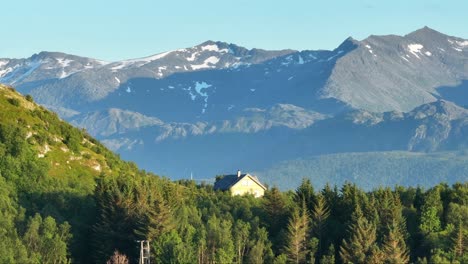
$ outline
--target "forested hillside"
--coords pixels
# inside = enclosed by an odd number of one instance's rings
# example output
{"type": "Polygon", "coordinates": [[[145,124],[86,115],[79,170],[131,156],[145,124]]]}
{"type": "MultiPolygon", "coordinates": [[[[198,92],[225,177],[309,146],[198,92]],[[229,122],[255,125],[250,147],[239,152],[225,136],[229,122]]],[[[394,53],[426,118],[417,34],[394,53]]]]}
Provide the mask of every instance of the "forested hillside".
{"type": "Polygon", "coordinates": [[[466,181],[449,186],[442,183],[430,189],[408,187],[382,188],[367,192],[348,182],[339,187],[326,185],[323,189],[314,189],[310,181],[304,180],[295,191],[282,192],[272,186],[260,200],[251,196],[232,197],[227,193],[213,191],[212,186],[188,181],[175,182],[140,170],[132,163],[125,162],[88,135],[62,121],[54,114],[35,104],[29,96],[23,97],[10,88],[0,85],[0,263],[101,263],[112,262],[118,257],[137,263],[139,250],[137,240],[147,239],[151,241],[152,263],[437,263],[467,263],[468,215],[468,185],[466,181]]]}

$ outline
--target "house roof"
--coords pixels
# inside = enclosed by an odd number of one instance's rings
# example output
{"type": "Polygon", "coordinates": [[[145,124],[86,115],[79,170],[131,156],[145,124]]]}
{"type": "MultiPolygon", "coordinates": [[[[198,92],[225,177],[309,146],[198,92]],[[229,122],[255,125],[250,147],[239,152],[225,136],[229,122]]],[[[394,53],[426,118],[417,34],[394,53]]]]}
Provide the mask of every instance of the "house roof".
{"type": "Polygon", "coordinates": [[[217,190],[227,190],[233,186],[242,179],[246,177],[248,177],[256,183],[261,187],[266,190],[266,187],[262,184],[260,182],[256,176],[253,176],[247,173],[248,174],[241,174],[239,178],[237,175],[238,174],[226,175],[216,181],[214,185],[214,189],[217,190]]]}

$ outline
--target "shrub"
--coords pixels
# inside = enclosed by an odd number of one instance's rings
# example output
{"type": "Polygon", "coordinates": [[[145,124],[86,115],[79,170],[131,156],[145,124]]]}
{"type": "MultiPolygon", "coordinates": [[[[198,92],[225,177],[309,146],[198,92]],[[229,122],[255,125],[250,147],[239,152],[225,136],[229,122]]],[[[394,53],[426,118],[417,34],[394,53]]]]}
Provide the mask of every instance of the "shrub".
{"type": "Polygon", "coordinates": [[[18,107],[19,105],[20,107],[20,101],[18,99],[14,98],[8,98],[8,102],[13,105],[18,107]]]}
{"type": "Polygon", "coordinates": [[[32,96],[28,94],[28,95],[25,96],[25,99],[30,102],[34,102],[34,101],[32,96]]]}

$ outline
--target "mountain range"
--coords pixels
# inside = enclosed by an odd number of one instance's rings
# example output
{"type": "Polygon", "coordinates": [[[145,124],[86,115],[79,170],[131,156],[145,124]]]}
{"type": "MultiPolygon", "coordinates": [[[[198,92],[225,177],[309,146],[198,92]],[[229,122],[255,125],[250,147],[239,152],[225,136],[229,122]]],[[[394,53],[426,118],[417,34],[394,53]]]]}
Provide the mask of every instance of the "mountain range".
{"type": "Polygon", "coordinates": [[[454,156],[464,160],[468,128],[468,72],[468,40],[447,35],[425,27],[404,36],[371,36],[361,41],[349,38],[333,50],[288,50],[272,51],[245,48],[222,42],[209,41],[193,47],[171,51],[143,58],[112,62],[54,52],[42,52],[25,59],[0,59],[0,82],[14,86],[20,93],[32,95],[35,101],[56,112],[64,119],[86,130],[125,158],[134,161],[143,168],[178,179],[194,175],[199,179],[212,179],[217,174],[228,173],[238,169],[254,171],[271,183],[283,187],[296,186],[302,177],[310,177],[321,186],[327,181],[338,184],[345,180],[363,182],[362,178],[349,176],[363,173],[373,166],[377,157],[390,162],[385,167],[385,177],[374,176],[365,187],[370,188],[380,185],[407,184],[409,178],[415,178],[410,182],[423,185],[432,183],[420,178],[423,173],[429,178],[452,182],[466,175],[464,162],[453,163],[454,156]],[[401,164],[416,156],[421,164],[435,158],[449,171],[445,176],[436,171],[403,170],[401,164]],[[341,169],[325,170],[331,159],[333,165],[342,164],[341,169]]]}

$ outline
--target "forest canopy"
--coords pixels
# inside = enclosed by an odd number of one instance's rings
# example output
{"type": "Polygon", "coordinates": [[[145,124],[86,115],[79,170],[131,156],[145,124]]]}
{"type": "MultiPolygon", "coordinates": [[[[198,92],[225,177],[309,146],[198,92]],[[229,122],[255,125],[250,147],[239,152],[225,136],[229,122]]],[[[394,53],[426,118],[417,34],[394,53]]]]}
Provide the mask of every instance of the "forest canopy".
{"type": "Polygon", "coordinates": [[[282,192],[276,187],[270,188],[261,199],[250,196],[233,196],[228,192],[214,191],[212,185],[185,180],[175,182],[138,169],[133,163],[125,162],[87,134],[61,121],[57,116],[17,94],[0,87],[0,215],[0,263],[126,263],[137,263],[139,256],[139,240],[150,240],[152,263],[425,263],[468,263],[467,245],[468,227],[468,182],[462,182],[451,185],[441,183],[429,189],[414,187],[378,188],[367,192],[350,183],[316,189],[313,183],[306,179],[294,190],[282,192]]]}

